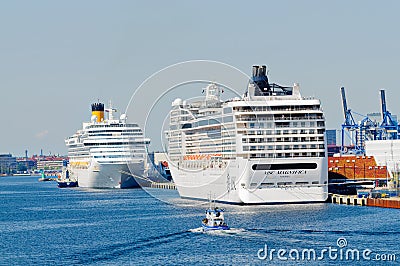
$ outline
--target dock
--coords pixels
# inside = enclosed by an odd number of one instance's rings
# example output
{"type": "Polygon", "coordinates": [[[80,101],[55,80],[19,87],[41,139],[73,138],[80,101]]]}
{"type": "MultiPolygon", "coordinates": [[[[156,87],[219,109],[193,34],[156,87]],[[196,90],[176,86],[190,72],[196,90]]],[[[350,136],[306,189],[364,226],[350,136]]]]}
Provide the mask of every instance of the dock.
{"type": "Polygon", "coordinates": [[[329,198],[331,203],[336,204],[353,205],[374,207],[391,208],[400,209],[400,198],[398,197],[384,198],[365,198],[367,197],[360,198],[355,195],[345,195],[333,194],[329,194],[329,198]]]}
{"type": "Polygon", "coordinates": [[[379,199],[368,198],[367,201],[367,206],[377,207],[388,208],[393,208],[400,209],[400,198],[398,197],[395,197],[391,198],[383,198],[379,199]]]}
{"type": "Polygon", "coordinates": [[[358,198],[357,196],[353,195],[344,195],[334,194],[330,194],[329,197],[332,203],[337,204],[356,205],[363,206],[367,206],[368,200],[367,198],[358,198]]]}

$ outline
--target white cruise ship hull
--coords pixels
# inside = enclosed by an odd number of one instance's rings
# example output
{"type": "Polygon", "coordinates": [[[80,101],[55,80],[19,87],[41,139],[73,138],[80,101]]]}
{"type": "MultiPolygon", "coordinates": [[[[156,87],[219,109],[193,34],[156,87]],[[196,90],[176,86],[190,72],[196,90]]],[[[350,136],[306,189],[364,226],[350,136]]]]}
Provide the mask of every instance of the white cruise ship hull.
{"type": "Polygon", "coordinates": [[[328,178],[325,130],[325,120],[320,100],[309,97],[302,97],[297,82],[292,86],[282,86],[268,81],[266,65],[252,67],[252,77],[243,96],[229,99],[224,102],[221,98],[224,89],[213,82],[203,89],[205,95],[198,100],[189,100],[175,99],[171,105],[169,130],[167,134],[171,173],[180,194],[183,198],[210,199],[223,202],[241,204],[266,204],[289,203],[324,202],[328,196],[328,178]]]}
{"type": "Polygon", "coordinates": [[[289,160],[285,159],[275,159],[271,160],[265,159],[256,160],[256,159],[249,160],[239,159],[228,161],[213,165],[205,162],[205,166],[197,170],[183,169],[175,165],[171,164],[170,169],[179,193],[182,198],[187,198],[205,200],[212,198],[217,201],[236,204],[267,204],[290,203],[322,202],[326,201],[328,194],[328,188],[326,183],[327,177],[327,162],[326,158],[293,158],[289,160]],[[305,163],[316,163],[317,169],[277,171],[252,170],[252,164],[270,164],[305,163]]]}
{"type": "Polygon", "coordinates": [[[141,186],[137,183],[137,179],[132,176],[143,176],[144,170],[144,166],[143,162],[133,163],[120,163],[100,164],[96,162],[92,162],[89,167],[85,169],[75,168],[71,168],[71,169],[77,177],[79,187],[88,188],[137,188],[141,186]],[[127,173],[132,173],[132,175],[127,173]]]}

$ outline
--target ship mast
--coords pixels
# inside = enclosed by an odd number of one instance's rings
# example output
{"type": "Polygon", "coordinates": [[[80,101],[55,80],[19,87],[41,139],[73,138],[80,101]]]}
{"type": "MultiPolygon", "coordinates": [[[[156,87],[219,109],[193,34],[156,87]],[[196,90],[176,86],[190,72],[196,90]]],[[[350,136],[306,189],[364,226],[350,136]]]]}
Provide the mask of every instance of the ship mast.
{"type": "Polygon", "coordinates": [[[114,120],[113,112],[117,112],[117,110],[113,108],[112,107],[112,102],[113,101],[109,100],[109,107],[104,110],[107,112],[108,112],[108,120],[114,120]]]}

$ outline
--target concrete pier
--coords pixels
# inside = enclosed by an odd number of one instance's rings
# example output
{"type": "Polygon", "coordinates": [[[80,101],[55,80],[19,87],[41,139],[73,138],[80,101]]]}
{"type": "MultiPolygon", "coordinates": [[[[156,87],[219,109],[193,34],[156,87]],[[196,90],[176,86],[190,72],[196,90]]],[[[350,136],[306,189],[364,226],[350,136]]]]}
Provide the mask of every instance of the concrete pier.
{"type": "Polygon", "coordinates": [[[376,199],[368,198],[367,202],[367,206],[379,207],[386,208],[393,208],[400,209],[400,199],[399,197],[396,197],[392,198],[386,198],[376,199]]]}
{"type": "Polygon", "coordinates": [[[351,195],[350,195],[329,194],[329,198],[332,203],[337,204],[355,205],[364,206],[378,207],[387,208],[393,208],[400,209],[400,198],[398,197],[386,198],[376,198],[378,199],[370,198],[358,198],[357,196],[351,195]]]}
{"type": "Polygon", "coordinates": [[[356,205],[363,206],[367,206],[367,198],[358,198],[357,196],[349,195],[330,194],[329,196],[331,200],[332,203],[337,204],[356,205]]]}

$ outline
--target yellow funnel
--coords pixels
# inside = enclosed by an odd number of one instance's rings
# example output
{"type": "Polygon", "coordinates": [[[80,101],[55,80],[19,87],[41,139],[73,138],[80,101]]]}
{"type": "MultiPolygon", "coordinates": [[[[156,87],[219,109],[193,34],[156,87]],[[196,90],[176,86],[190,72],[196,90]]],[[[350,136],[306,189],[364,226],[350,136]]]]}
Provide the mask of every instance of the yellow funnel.
{"type": "Polygon", "coordinates": [[[100,122],[104,121],[104,104],[102,103],[93,103],[92,106],[92,117],[93,115],[97,117],[96,122],[100,122]]]}

